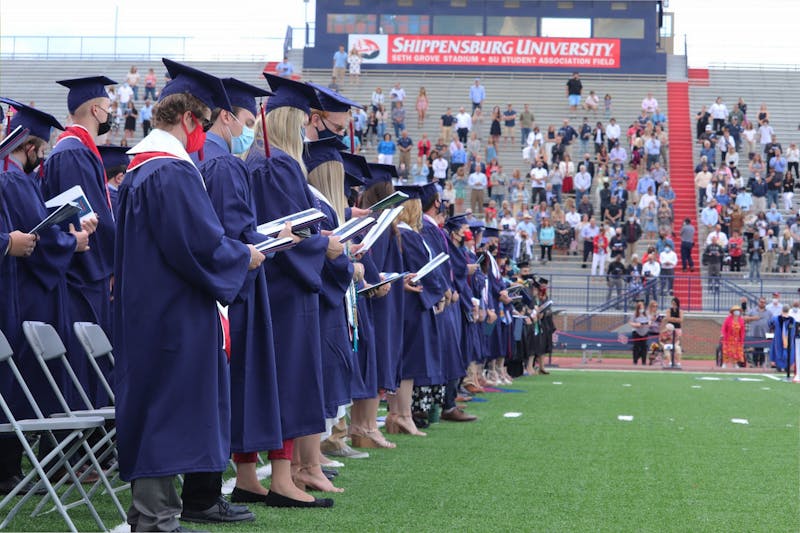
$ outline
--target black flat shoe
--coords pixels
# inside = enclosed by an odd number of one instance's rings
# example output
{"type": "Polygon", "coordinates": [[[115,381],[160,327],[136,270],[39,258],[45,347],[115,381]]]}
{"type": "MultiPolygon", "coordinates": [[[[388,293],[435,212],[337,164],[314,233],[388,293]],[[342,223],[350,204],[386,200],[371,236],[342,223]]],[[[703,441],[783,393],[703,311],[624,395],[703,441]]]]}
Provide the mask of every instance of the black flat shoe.
{"type": "Polygon", "coordinates": [[[271,490],[264,499],[265,505],[269,507],[292,508],[327,508],[332,507],[334,503],[333,499],[327,498],[317,498],[311,502],[307,502],[293,499],[279,494],[272,491],[271,490]]]}
{"type": "Polygon", "coordinates": [[[236,503],[263,503],[266,497],[266,495],[261,494],[246,490],[235,487],[232,492],[230,498],[231,502],[236,503]]]}
{"type": "Polygon", "coordinates": [[[322,471],[324,475],[325,475],[327,479],[332,480],[339,474],[338,470],[335,469],[322,467],[322,471]]]}

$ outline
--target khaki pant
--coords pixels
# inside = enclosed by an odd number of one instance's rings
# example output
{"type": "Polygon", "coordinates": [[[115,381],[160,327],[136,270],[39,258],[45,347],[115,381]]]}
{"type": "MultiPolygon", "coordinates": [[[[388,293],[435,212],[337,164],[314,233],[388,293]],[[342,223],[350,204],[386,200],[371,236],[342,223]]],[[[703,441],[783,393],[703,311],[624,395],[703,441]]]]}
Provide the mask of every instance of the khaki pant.
{"type": "Polygon", "coordinates": [[[452,133],[452,126],[442,126],[441,129],[441,135],[446,144],[453,140],[452,133]]]}
{"type": "Polygon", "coordinates": [[[472,189],[470,196],[470,207],[475,214],[483,212],[483,207],[485,192],[483,189],[472,189]]]}
{"type": "Polygon", "coordinates": [[[411,151],[405,151],[399,150],[399,162],[398,166],[401,164],[405,164],[405,167],[410,173],[411,169],[411,151]]]}
{"type": "Polygon", "coordinates": [[[341,82],[344,81],[345,75],[345,68],[341,68],[335,67],[333,70],[332,74],[334,78],[336,78],[337,82],[341,82]]]}

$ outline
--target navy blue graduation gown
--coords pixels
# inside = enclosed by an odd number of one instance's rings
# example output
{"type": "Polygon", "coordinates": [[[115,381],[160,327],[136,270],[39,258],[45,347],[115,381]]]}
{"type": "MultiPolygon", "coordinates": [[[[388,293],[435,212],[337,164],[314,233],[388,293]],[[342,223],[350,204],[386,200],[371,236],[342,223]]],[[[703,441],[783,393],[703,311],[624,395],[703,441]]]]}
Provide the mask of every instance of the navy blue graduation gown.
{"type": "Polygon", "coordinates": [[[770,361],[774,362],[778,369],[785,369],[795,363],[795,354],[796,332],[797,324],[792,317],[785,317],[779,315],[771,318],[770,323],[770,329],[775,333],[771,344],[769,353],[770,361]],[[783,348],[783,340],[784,334],[787,338],[787,347],[783,348]]]}
{"type": "MultiPolygon", "coordinates": [[[[328,239],[312,228],[312,235],[289,250],[276,254],[273,259],[265,263],[274,335],[283,439],[325,432],[322,383],[322,361],[319,331],[320,325],[319,294],[322,284],[321,274],[325,260],[328,239]]],[[[248,154],[247,165],[250,174],[258,224],[314,207],[318,205],[297,162],[284,152],[273,146],[268,160],[255,144],[248,154]]]]}
{"type": "MultiPolygon", "coordinates": [[[[472,342],[472,350],[470,362],[474,363],[483,361],[486,350],[486,337],[484,334],[485,322],[474,322],[471,332],[472,342]]],[[[479,300],[480,309],[485,312],[487,303],[483,297],[483,290],[486,285],[486,280],[485,275],[479,268],[469,280],[471,292],[471,296],[479,300]]],[[[471,253],[471,262],[476,262],[478,258],[471,253]]]]}
{"type": "MultiPolygon", "coordinates": [[[[58,142],[45,162],[44,179],[41,185],[43,199],[48,200],[76,185],[80,185],[99,221],[97,229],[89,238],[89,251],[74,255],[67,272],[69,316],[70,322],[82,321],[95,323],[101,326],[108,336],[112,337],[111,322],[110,279],[113,273],[115,222],[109,203],[105,173],[101,160],[75,137],[69,137],[58,142]]],[[[88,367],[76,368],[79,379],[88,391],[90,398],[95,405],[108,405],[107,395],[88,367]]],[[[69,353],[78,353],[84,348],[72,331],[69,338],[65,339],[69,353]]],[[[112,380],[109,366],[100,361],[107,379],[112,380]]]]}
{"type": "MultiPolygon", "coordinates": [[[[6,255],[6,250],[9,243],[9,235],[14,229],[8,216],[2,188],[0,186],[0,303],[0,329],[6,337],[13,349],[21,335],[18,304],[18,285],[16,279],[16,258],[6,255]]],[[[0,393],[8,403],[13,403],[14,379],[7,364],[3,363],[0,367],[0,393]]],[[[0,422],[6,422],[6,416],[0,411],[0,422]]]]}
{"type": "Polygon", "coordinates": [[[471,302],[472,292],[468,284],[467,278],[468,274],[466,250],[462,247],[457,247],[451,243],[450,248],[450,261],[451,271],[453,275],[453,285],[459,294],[459,300],[455,305],[460,323],[461,363],[464,369],[468,366],[471,360],[471,354],[474,349],[472,345],[472,335],[471,328],[473,324],[472,319],[472,304],[471,302]]]}
{"type": "Polygon", "coordinates": [[[144,477],[162,477],[181,473],[225,471],[230,453],[229,373],[216,303],[230,304],[240,292],[248,271],[250,252],[245,244],[226,237],[196,168],[189,161],[166,158],[151,160],[129,172],[120,190],[120,205],[115,254],[116,285],[114,315],[118,446],[121,477],[126,480],[144,477]]]}
{"type": "Polygon", "coordinates": [[[119,193],[118,188],[112,187],[109,183],[108,188],[109,197],[111,204],[111,208],[115,218],[115,220],[118,214],[119,197],[119,193]]]}
{"type": "MultiPolygon", "coordinates": [[[[387,295],[383,298],[372,299],[371,303],[376,351],[377,386],[393,392],[399,384],[399,370],[403,347],[403,321],[399,319],[404,315],[404,303],[405,299],[402,281],[396,281],[387,295]]],[[[403,256],[401,250],[398,230],[389,229],[380,236],[369,251],[373,262],[381,273],[404,272],[403,256]]]]}
{"type": "MultiPolygon", "coordinates": [[[[377,356],[372,302],[381,298],[368,297],[364,295],[357,295],[358,323],[358,350],[353,362],[353,368],[351,386],[353,400],[376,398],[378,392],[377,377],[377,356]]],[[[373,261],[369,252],[362,257],[360,262],[364,267],[364,280],[371,285],[381,282],[379,272],[373,261]]],[[[366,284],[362,282],[358,288],[363,288],[366,284]]]]}
{"type": "MultiPolygon", "coordinates": [[[[322,272],[322,289],[320,293],[320,329],[322,352],[323,383],[325,414],[326,418],[335,418],[339,407],[350,403],[352,396],[351,385],[354,355],[347,315],[347,306],[353,306],[347,295],[353,277],[353,266],[345,253],[333,260],[326,258],[322,272]]],[[[338,219],[332,207],[323,201],[319,201],[319,209],[326,214],[327,219],[321,223],[321,230],[334,230],[338,225],[338,219]]],[[[355,313],[355,309],[350,310],[355,313]]]]}
{"type": "MultiPolygon", "coordinates": [[[[430,275],[423,278],[421,282],[423,289],[421,293],[403,291],[404,296],[403,335],[403,348],[400,373],[400,379],[413,379],[416,386],[444,384],[444,376],[439,349],[438,333],[434,307],[445,294],[436,276],[430,275]]],[[[413,230],[401,227],[402,249],[404,264],[403,271],[416,272],[431,260],[421,235],[413,230]]]]}
{"type": "MultiPolygon", "coordinates": [[[[437,317],[439,324],[439,343],[445,381],[449,381],[465,376],[465,368],[463,364],[461,344],[461,326],[460,313],[457,307],[451,303],[437,317]]],[[[423,226],[421,232],[434,257],[440,253],[450,254],[450,245],[449,240],[445,232],[427,218],[423,216],[423,226]]],[[[453,279],[452,268],[450,260],[439,267],[432,275],[437,275],[442,286],[452,291],[456,289],[453,279]]]]}
{"type": "MultiPolygon", "coordinates": [[[[230,371],[231,381],[231,450],[238,453],[277,449],[282,448],[282,439],[272,323],[266,276],[263,266],[248,272],[245,283],[228,309],[231,343],[230,371]]],[[[249,173],[243,161],[230,154],[224,140],[210,133],[204,147],[205,160],[198,167],[205,180],[208,193],[215,211],[228,237],[246,243],[255,244],[267,239],[256,231],[255,208],[252,199],[249,173]]]]}
{"type": "MultiPolygon", "coordinates": [[[[17,329],[21,332],[21,323],[25,321],[40,321],[52,325],[63,340],[67,340],[72,334],[68,313],[66,272],[75,252],[76,238],[55,225],[39,231],[39,240],[31,256],[17,259],[17,283],[20,295],[17,329]]],[[[8,215],[12,225],[24,231],[30,230],[47,216],[48,212],[35,181],[12,161],[8,171],[0,174],[0,185],[8,207],[8,215]]],[[[14,347],[20,371],[43,413],[47,415],[64,411],[28,344],[20,334],[14,347]]],[[[72,408],[85,409],[85,404],[81,400],[61,362],[54,361],[47,364],[72,408]]],[[[72,368],[92,372],[83,349],[68,353],[68,359],[72,368]]],[[[36,415],[20,391],[15,405],[15,416],[29,418],[36,415]]]]}

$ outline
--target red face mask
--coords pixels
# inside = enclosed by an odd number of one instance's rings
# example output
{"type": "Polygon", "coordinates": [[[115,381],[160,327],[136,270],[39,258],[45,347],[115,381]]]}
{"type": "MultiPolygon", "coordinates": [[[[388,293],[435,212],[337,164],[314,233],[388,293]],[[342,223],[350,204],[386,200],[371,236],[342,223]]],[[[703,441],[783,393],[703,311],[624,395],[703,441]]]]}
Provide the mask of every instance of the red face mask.
{"type": "Polygon", "coordinates": [[[186,148],[187,153],[192,153],[197,152],[203,148],[206,138],[206,134],[203,130],[202,125],[196,117],[192,113],[192,118],[195,124],[195,128],[190,134],[183,121],[181,123],[183,130],[187,137],[186,148]]]}

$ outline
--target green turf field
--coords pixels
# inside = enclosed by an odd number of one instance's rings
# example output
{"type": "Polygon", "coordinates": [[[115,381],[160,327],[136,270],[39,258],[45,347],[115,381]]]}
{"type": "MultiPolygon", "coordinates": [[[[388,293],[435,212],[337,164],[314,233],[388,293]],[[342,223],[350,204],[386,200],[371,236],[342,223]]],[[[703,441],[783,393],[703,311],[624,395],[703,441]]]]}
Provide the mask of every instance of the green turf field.
{"type": "MultiPolygon", "coordinates": [[[[522,393],[483,393],[486,403],[470,403],[468,411],[481,417],[478,422],[465,424],[442,422],[428,429],[429,437],[394,436],[398,449],[372,451],[369,460],[348,460],[336,483],[347,491],[337,496],[333,510],[276,510],[253,506],[258,521],[240,526],[216,526],[211,531],[594,531],[762,531],[767,532],[800,531],[800,386],[753,374],[739,377],[761,381],[739,381],[733,375],[639,372],[557,371],[548,376],[520,378],[510,387],[522,393]],[[511,412],[522,413],[518,418],[505,418],[511,412]],[[619,415],[634,417],[631,421],[618,420],[619,415]],[[719,381],[703,380],[702,376],[719,377],[719,381]]],[[[52,531],[65,527],[56,514],[33,518],[20,516],[10,525],[9,530],[52,531]]],[[[83,510],[71,513],[82,531],[96,528],[83,510]]],[[[107,505],[104,516],[111,526],[120,522],[107,505]]]]}

